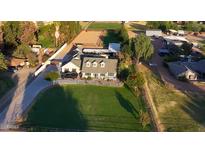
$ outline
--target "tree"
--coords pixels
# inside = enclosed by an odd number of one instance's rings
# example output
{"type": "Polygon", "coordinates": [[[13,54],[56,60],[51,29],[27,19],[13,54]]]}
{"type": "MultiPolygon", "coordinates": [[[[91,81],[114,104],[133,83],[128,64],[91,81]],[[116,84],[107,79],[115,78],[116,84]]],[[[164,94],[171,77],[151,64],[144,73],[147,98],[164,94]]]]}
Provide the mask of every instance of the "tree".
{"type": "Polygon", "coordinates": [[[37,37],[38,43],[42,45],[44,47],[55,47],[55,25],[53,24],[49,24],[47,25],[43,25],[39,26],[39,31],[38,29],[37,37]]]}
{"type": "Polygon", "coordinates": [[[129,87],[133,88],[134,90],[142,88],[145,82],[143,75],[141,72],[138,72],[134,73],[130,73],[130,74],[127,79],[127,82],[125,83],[127,83],[129,87]]]}
{"type": "Polygon", "coordinates": [[[150,125],[150,120],[151,122],[150,117],[148,113],[149,112],[146,112],[142,110],[139,111],[139,116],[140,118],[139,119],[141,123],[143,128],[145,128],[149,123],[150,125]]]}
{"type": "Polygon", "coordinates": [[[183,54],[186,55],[190,55],[192,51],[193,44],[192,44],[185,42],[184,42],[181,47],[182,51],[183,54]]]}
{"type": "Polygon", "coordinates": [[[178,25],[175,23],[171,21],[148,21],[147,23],[147,27],[151,29],[160,29],[165,32],[166,31],[170,30],[168,29],[173,29],[178,30],[178,25]]]}
{"type": "Polygon", "coordinates": [[[184,28],[185,30],[190,31],[197,32],[201,31],[202,27],[199,23],[191,21],[186,23],[185,22],[184,28]]]}
{"type": "Polygon", "coordinates": [[[54,81],[58,79],[59,77],[59,73],[54,71],[50,72],[48,72],[45,77],[45,80],[52,81],[54,81]]]}
{"type": "Polygon", "coordinates": [[[31,48],[26,44],[22,44],[20,45],[19,45],[15,51],[14,50],[13,56],[19,58],[29,58],[27,57],[30,52],[31,52],[31,48]]]}
{"type": "Polygon", "coordinates": [[[63,21],[58,24],[60,24],[59,28],[60,36],[59,40],[60,44],[62,44],[66,42],[69,42],[80,32],[81,28],[79,22],[71,21],[63,21]]]}
{"type": "Polygon", "coordinates": [[[6,70],[7,68],[7,67],[6,63],[5,58],[2,52],[0,52],[0,70],[6,70]]]}
{"type": "Polygon", "coordinates": [[[122,41],[122,44],[128,44],[129,42],[129,38],[128,33],[123,23],[121,27],[119,34],[120,32],[120,37],[122,41]]]}
{"type": "Polygon", "coordinates": [[[18,36],[18,38],[20,41],[22,43],[30,45],[31,44],[35,44],[36,42],[36,33],[37,29],[34,23],[32,22],[30,22],[26,21],[28,22],[23,22],[20,24],[20,28],[18,36]]]}
{"type": "Polygon", "coordinates": [[[142,59],[147,60],[151,57],[154,52],[154,50],[153,46],[149,37],[145,36],[145,34],[140,34],[135,40],[135,55],[134,55],[136,59],[136,63],[138,64],[141,58],[142,59]]]}
{"type": "Polygon", "coordinates": [[[19,43],[18,37],[17,37],[19,33],[20,26],[20,22],[14,21],[7,21],[9,22],[5,22],[3,26],[3,35],[4,43],[6,48],[12,48],[12,49],[17,47],[19,43]]]}

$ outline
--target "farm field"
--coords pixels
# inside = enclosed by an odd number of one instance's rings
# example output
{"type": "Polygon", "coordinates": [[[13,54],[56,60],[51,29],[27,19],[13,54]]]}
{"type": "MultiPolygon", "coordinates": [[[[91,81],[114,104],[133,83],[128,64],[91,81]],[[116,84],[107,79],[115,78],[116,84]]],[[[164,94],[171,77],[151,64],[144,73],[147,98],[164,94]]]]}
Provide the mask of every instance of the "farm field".
{"type": "Polygon", "coordinates": [[[108,22],[110,23],[106,22],[93,22],[93,24],[92,22],[88,28],[88,30],[119,30],[121,27],[121,23],[119,22],[108,22]]]}
{"type": "Polygon", "coordinates": [[[31,131],[47,131],[46,127],[47,128],[58,128],[63,130],[74,131],[152,131],[151,123],[143,127],[140,118],[141,113],[147,113],[144,102],[141,97],[138,97],[132,94],[127,88],[123,87],[119,88],[111,87],[106,87],[86,85],[67,85],[62,87],[58,86],[50,89],[40,94],[37,98],[33,106],[28,113],[27,119],[22,126],[25,127],[36,128],[31,131]]]}

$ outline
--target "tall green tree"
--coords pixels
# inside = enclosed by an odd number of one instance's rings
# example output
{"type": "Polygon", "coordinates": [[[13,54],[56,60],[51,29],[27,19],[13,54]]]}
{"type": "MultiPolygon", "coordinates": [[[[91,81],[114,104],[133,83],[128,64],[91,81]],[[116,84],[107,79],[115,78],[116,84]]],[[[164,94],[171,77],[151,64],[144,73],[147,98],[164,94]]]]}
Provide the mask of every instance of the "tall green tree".
{"type": "Polygon", "coordinates": [[[44,47],[55,47],[55,31],[56,29],[54,24],[50,24],[46,25],[43,24],[39,26],[37,37],[38,43],[42,45],[44,47]]]}
{"type": "Polygon", "coordinates": [[[9,22],[5,22],[3,26],[3,35],[4,43],[5,47],[10,48],[16,48],[18,46],[19,42],[18,36],[19,34],[20,26],[20,22],[14,21],[7,21],[9,22]]]}
{"type": "Polygon", "coordinates": [[[14,57],[21,58],[29,58],[27,57],[30,52],[31,52],[31,48],[26,44],[22,44],[20,45],[16,48],[16,49],[13,54],[14,57]]]}
{"type": "Polygon", "coordinates": [[[190,55],[192,51],[193,44],[192,44],[185,42],[184,42],[180,48],[183,50],[181,50],[182,54],[186,55],[190,55]]]}
{"type": "Polygon", "coordinates": [[[154,49],[150,38],[146,36],[144,35],[146,34],[140,34],[140,36],[139,34],[135,40],[135,53],[134,55],[136,59],[136,63],[138,64],[139,63],[140,59],[147,60],[151,57],[154,52],[154,49]]]}
{"type": "Polygon", "coordinates": [[[0,70],[6,70],[7,68],[6,61],[4,56],[2,52],[0,52],[0,70]]]}
{"type": "Polygon", "coordinates": [[[59,40],[61,44],[66,43],[64,42],[69,42],[80,32],[81,28],[79,22],[71,21],[62,21],[61,23],[60,21],[60,25],[59,29],[60,33],[60,37],[59,40]]]}
{"type": "Polygon", "coordinates": [[[129,38],[127,30],[124,25],[123,23],[120,30],[120,37],[121,39],[123,44],[128,44],[129,42],[129,38]]]}

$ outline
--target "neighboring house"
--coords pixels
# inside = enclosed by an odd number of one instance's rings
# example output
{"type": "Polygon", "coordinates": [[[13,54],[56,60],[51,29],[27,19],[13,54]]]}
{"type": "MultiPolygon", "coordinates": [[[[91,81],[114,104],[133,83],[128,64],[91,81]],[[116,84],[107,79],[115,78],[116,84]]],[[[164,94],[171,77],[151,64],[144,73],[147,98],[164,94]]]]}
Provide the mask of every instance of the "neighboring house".
{"type": "Polygon", "coordinates": [[[157,37],[162,36],[162,31],[158,29],[149,29],[151,30],[146,30],[146,36],[159,36],[157,37]]]}
{"type": "Polygon", "coordinates": [[[172,44],[180,47],[184,42],[190,43],[189,42],[186,38],[179,36],[174,36],[172,35],[170,36],[163,37],[166,42],[167,46],[168,45],[172,44]]]}
{"type": "Polygon", "coordinates": [[[115,80],[117,75],[117,66],[118,60],[116,59],[111,59],[95,57],[85,57],[83,58],[82,67],[82,77],[85,78],[92,77],[90,78],[103,79],[108,79],[115,80]]]}
{"type": "Polygon", "coordinates": [[[172,62],[168,63],[168,66],[171,73],[178,79],[182,79],[184,77],[189,80],[197,80],[198,78],[198,73],[194,71],[182,63],[180,62],[172,62]]]}
{"type": "Polygon", "coordinates": [[[205,78],[205,59],[203,60],[202,60],[195,62],[185,62],[184,65],[188,67],[194,71],[197,72],[199,77],[201,78],[205,78]]]}

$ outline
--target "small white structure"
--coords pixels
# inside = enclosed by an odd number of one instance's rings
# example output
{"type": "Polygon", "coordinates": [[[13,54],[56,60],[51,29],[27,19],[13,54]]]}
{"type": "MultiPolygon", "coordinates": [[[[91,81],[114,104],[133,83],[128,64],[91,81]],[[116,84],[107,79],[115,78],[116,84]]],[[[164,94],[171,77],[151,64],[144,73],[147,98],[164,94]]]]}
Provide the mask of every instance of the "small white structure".
{"type": "Polygon", "coordinates": [[[120,43],[109,43],[109,45],[108,50],[113,53],[116,53],[120,51],[120,43]]]}
{"type": "Polygon", "coordinates": [[[159,29],[149,29],[151,30],[146,30],[146,36],[159,36],[157,37],[162,36],[162,31],[159,29]]]}
{"type": "Polygon", "coordinates": [[[185,32],[182,30],[178,30],[178,35],[183,36],[185,35],[185,32]]]}
{"type": "Polygon", "coordinates": [[[39,54],[40,50],[42,47],[41,45],[32,45],[31,49],[32,51],[33,52],[37,54],[39,54]]]}
{"type": "Polygon", "coordinates": [[[109,50],[107,49],[103,49],[99,48],[101,49],[97,48],[85,48],[85,50],[84,48],[82,52],[85,53],[93,53],[98,54],[105,53],[109,53],[109,50]]]}
{"type": "Polygon", "coordinates": [[[170,41],[181,41],[189,43],[187,42],[189,42],[186,38],[178,36],[176,36],[170,35],[172,36],[168,36],[164,37],[165,40],[170,41]]]}

